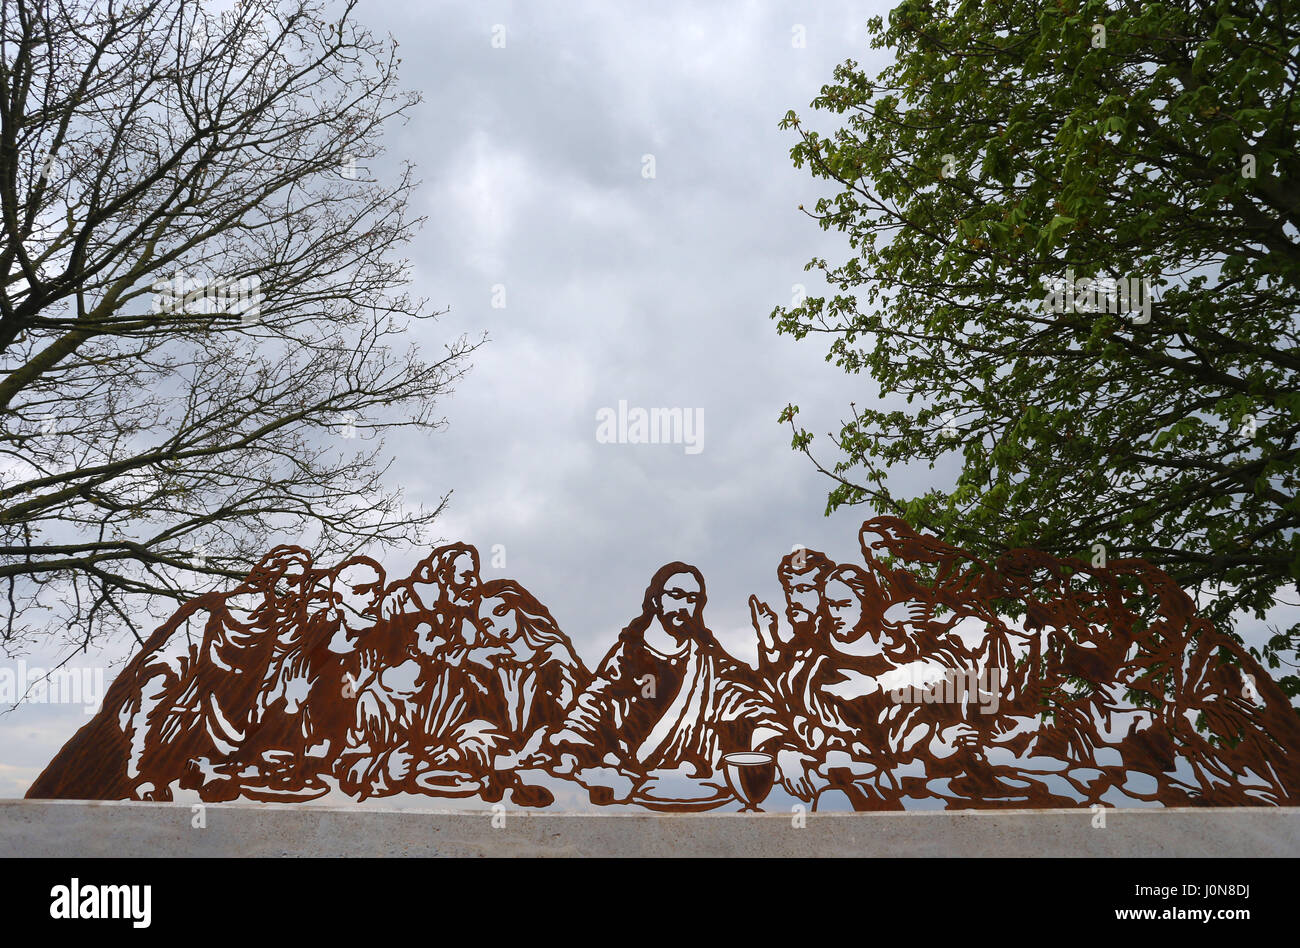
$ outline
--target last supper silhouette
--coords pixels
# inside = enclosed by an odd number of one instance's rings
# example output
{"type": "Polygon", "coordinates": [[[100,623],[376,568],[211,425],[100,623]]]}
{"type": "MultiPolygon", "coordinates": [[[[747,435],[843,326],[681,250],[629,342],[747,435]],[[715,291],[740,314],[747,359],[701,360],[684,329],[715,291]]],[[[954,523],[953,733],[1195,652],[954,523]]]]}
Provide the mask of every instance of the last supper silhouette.
{"type": "Polygon", "coordinates": [[[1166,574],[1140,560],[1114,560],[1104,568],[1031,550],[1013,550],[991,563],[915,531],[902,520],[882,516],[862,524],[860,563],[838,563],[804,548],[783,557],[776,572],[785,599],[777,607],[749,598],[759,655],[757,668],[728,654],[706,624],[706,582],[698,568],[676,561],[652,573],[638,609],[595,669],[590,671],[545,605],[513,579],[482,580],[476,548],[460,543],[436,548],[406,577],[390,580],[379,563],[361,555],[324,569],[298,546],[275,547],[237,587],[196,597],[158,628],[113,682],[98,713],[59,752],[30,788],[27,797],[167,801],[182,789],[208,800],[306,801],[336,790],[358,800],[404,793],[547,807],[558,781],[583,789],[594,805],[633,804],[660,810],[704,810],[738,802],[753,811],[775,784],[815,810],[833,798],[854,810],[1131,805],[1295,805],[1300,803],[1300,722],[1282,690],[1243,646],[1196,614],[1194,603],[1166,574]]]}

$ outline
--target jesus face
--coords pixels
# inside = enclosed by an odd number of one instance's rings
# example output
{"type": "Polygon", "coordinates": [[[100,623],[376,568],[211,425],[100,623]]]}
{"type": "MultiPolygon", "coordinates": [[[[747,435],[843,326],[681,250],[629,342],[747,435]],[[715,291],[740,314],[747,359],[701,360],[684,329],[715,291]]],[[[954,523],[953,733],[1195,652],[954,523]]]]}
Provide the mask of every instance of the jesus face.
{"type": "Polygon", "coordinates": [[[663,585],[663,590],[657,600],[657,615],[661,624],[666,630],[680,638],[686,636],[690,625],[698,623],[703,603],[703,593],[700,583],[690,572],[680,572],[667,577],[663,585]]]}

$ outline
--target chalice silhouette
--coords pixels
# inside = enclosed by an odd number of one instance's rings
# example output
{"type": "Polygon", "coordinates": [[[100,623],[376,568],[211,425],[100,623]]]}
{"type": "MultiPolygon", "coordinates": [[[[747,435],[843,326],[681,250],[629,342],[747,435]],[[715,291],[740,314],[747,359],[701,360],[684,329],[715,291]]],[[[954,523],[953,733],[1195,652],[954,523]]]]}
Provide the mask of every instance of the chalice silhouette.
{"type": "Polygon", "coordinates": [[[735,796],[743,805],[741,812],[762,812],[758,805],[767,797],[773,786],[775,778],[775,760],[772,754],[758,752],[737,752],[724,755],[721,760],[728,785],[735,796]]]}

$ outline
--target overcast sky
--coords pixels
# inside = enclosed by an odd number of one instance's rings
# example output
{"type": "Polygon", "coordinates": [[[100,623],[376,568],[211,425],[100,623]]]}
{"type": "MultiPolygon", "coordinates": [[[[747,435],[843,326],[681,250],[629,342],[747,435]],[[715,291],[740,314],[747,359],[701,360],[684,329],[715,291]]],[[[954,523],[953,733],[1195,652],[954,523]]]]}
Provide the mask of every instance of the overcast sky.
{"type": "Polygon", "coordinates": [[[868,379],[849,379],[825,361],[822,345],[778,336],[768,314],[811,278],[801,267],[814,253],[841,254],[844,246],[798,211],[821,187],[789,162],[794,135],[776,128],[788,108],[804,109],[845,57],[866,59],[865,20],[885,7],[857,4],[588,5],[565,3],[446,7],[438,18],[421,11],[375,23],[402,40],[407,80],[427,96],[412,122],[392,136],[391,153],[417,155],[425,185],[417,198],[430,219],[414,252],[419,289],[452,309],[429,335],[488,329],[491,337],[468,380],[446,404],[449,430],[403,448],[413,496],[456,490],[442,532],[489,548],[504,546],[506,569],[544,600],[587,658],[595,659],[636,611],[650,574],[675,558],[700,566],[709,585],[706,617],[728,646],[753,653],[746,596],[773,583],[776,561],[796,543],[854,549],[856,512],[823,520],[827,482],[789,448],[789,432],[775,421],[791,400],[825,431],[835,427],[850,398],[875,395],[868,379]],[[596,414],[623,401],[631,408],[676,407],[703,421],[698,453],[684,445],[598,443],[596,414]],[[497,23],[505,27],[505,49],[490,44],[497,23]],[[491,307],[496,285],[504,287],[506,308],[491,307]],[[803,26],[807,46],[794,47],[795,25],[803,26]],[[653,155],[654,178],[645,177],[646,155],[653,155]]]}
{"type": "MultiPolygon", "coordinates": [[[[865,44],[866,21],[889,3],[729,3],[383,3],[362,4],[360,19],[400,40],[403,82],[425,94],[409,123],[388,134],[389,160],[414,160],[423,181],[413,205],[430,219],[411,246],[416,293],[450,314],[412,330],[430,354],[462,332],[491,336],[457,393],[440,404],[448,429],[394,442],[393,483],[427,504],[454,490],[439,533],[480,546],[485,577],[512,576],[544,602],[593,666],[639,607],[648,578],[663,563],[680,559],[702,568],[707,584],[706,620],[729,651],[752,661],[755,651],[746,602],[751,591],[777,605],[776,562],[797,543],[860,562],[855,538],[865,507],[822,517],[830,483],[789,447],[789,431],[775,422],[783,406],[793,401],[823,447],[852,400],[869,405],[878,387],[826,363],[821,342],[778,336],[768,313],[791,300],[794,283],[818,295],[824,286],[801,268],[811,256],[845,257],[844,238],[825,234],[797,208],[815,201],[825,188],[789,162],[795,135],[776,126],[791,107],[810,119],[809,102],[847,57],[876,72],[885,61],[865,44]],[[599,444],[596,414],[623,401],[631,407],[676,407],[703,416],[701,451],[689,454],[684,444],[599,444]],[[491,567],[491,549],[504,548],[505,569],[491,567]],[[505,287],[505,308],[491,306],[497,285],[505,287]],[[505,48],[491,45],[497,25],[504,26],[505,48]],[[644,176],[645,155],[654,156],[654,178],[644,176]]],[[[19,796],[57,749],[88,717],[78,708],[33,705],[0,717],[0,796],[19,796]]],[[[953,471],[909,471],[910,490],[951,482],[953,471]]],[[[385,556],[390,575],[403,575],[425,551],[385,556]]]]}

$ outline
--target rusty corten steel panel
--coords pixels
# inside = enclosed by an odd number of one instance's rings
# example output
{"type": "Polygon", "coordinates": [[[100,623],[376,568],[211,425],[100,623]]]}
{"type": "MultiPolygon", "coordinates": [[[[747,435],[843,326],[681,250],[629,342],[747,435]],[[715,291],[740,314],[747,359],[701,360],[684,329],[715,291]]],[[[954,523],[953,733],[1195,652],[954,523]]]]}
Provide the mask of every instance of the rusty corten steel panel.
{"type": "Polygon", "coordinates": [[[990,564],[884,516],[862,525],[862,563],[836,564],[815,551],[799,550],[782,558],[777,573],[785,598],[777,610],[751,596],[759,667],[728,656],[705,624],[706,583],[697,568],[677,562],[652,575],[637,613],[592,673],[545,606],[514,580],[480,580],[477,550],[461,543],[435,549],[408,577],[390,581],[379,563],[362,556],[322,570],[301,547],[276,547],[238,587],[191,600],[154,633],[109,689],[102,708],[64,747],[30,788],[28,798],[169,800],[178,786],[209,800],[302,801],[338,790],[357,799],[401,793],[476,797],[523,806],[549,806],[558,787],[580,788],[596,804],[631,803],[662,810],[704,810],[736,801],[756,810],[775,784],[815,808],[833,797],[858,809],[1137,805],[1295,805],[1300,803],[1300,720],[1279,687],[1243,647],[1196,614],[1193,602],[1167,575],[1140,560],[1116,560],[1103,568],[1030,550],[1013,550],[990,564]]]}

